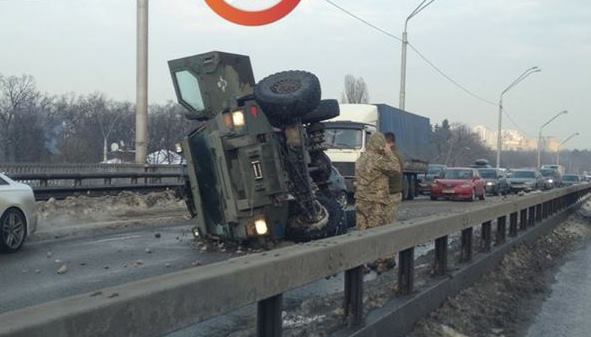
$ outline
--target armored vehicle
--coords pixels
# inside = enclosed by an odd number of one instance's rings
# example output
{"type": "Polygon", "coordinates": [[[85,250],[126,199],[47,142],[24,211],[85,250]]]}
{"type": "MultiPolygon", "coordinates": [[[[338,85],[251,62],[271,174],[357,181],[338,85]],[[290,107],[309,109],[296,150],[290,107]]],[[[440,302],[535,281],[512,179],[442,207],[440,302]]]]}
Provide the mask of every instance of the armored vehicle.
{"type": "Polygon", "coordinates": [[[198,236],[235,241],[290,239],[296,241],[306,241],[338,234],[346,228],[344,211],[328,189],[332,163],[324,153],[324,121],[340,114],[337,100],[321,100],[321,88],[316,75],[302,71],[286,71],[269,76],[256,83],[248,56],[217,52],[210,52],[170,61],[169,66],[177,99],[187,109],[186,118],[200,122],[198,127],[183,139],[182,152],[186,159],[189,190],[187,194],[188,207],[196,220],[195,230],[198,236]]]}

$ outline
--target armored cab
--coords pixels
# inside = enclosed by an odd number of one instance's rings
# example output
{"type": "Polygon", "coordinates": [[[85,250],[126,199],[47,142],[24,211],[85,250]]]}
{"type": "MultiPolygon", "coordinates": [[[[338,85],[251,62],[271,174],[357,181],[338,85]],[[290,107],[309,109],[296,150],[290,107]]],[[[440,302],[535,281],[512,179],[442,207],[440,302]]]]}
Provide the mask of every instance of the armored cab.
{"type": "Polygon", "coordinates": [[[189,181],[188,204],[196,220],[196,230],[200,236],[225,240],[243,241],[258,238],[278,240],[287,236],[295,240],[302,241],[335,234],[344,229],[344,213],[335,200],[326,192],[331,163],[323,153],[323,128],[320,121],[338,115],[338,103],[331,101],[320,101],[320,87],[316,76],[305,72],[286,72],[273,75],[255,84],[249,57],[221,52],[212,52],[170,61],[169,66],[177,99],[187,109],[186,118],[201,121],[201,125],[184,138],[182,148],[187,164],[187,173],[189,181]]]}

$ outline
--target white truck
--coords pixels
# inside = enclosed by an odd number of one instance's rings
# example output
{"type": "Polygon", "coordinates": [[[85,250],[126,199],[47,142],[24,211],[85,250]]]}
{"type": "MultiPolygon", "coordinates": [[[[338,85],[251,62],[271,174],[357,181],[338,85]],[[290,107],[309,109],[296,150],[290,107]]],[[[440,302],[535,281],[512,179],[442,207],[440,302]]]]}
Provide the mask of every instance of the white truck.
{"type": "Polygon", "coordinates": [[[426,173],[429,155],[431,148],[431,127],[429,119],[421,116],[397,109],[385,104],[341,104],[339,116],[324,123],[326,128],[325,133],[325,139],[326,153],[334,165],[345,178],[349,194],[354,192],[355,162],[366,148],[366,144],[371,134],[377,131],[384,133],[391,132],[395,134],[398,148],[404,158],[404,187],[403,198],[411,200],[418,194],[418,175],[426,173]]]}

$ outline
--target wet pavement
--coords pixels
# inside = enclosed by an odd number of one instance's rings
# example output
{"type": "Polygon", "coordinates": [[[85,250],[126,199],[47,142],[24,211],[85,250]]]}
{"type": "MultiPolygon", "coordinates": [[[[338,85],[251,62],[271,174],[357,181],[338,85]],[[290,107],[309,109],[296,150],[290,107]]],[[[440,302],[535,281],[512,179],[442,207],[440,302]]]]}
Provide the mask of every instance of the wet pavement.
{"type": "Polygon", "coordinates": [[[551,293],[549,297],[544,303],[532,326],[528,329],[527,337],[586,337],[591,336],[591,244],[584,249],[579,250],[561,267],[556,275],[556,282],[551,288],[551,293]]]}

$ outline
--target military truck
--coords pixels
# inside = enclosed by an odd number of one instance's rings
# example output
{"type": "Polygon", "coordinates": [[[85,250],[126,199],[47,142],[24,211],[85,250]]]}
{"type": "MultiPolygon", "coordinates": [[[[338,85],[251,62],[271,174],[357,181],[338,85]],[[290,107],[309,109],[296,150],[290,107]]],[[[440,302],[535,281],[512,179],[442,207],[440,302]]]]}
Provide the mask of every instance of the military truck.
{"type": "Polygon", "coordinates": [[[182,152],[186,160],[188,180],[187,202],[196,222],[195,233],[202,237],[231,241],[272,240],[290,239],[296,241],[307,241],[341,233],[346,227],[345,213],[328,189],[331,166],[330,160],[324,152],[324,121],[340,114],[337,100],[321,100],[321,89],[317,76],[304,71],[286,71],[269,76],[256,83],[248,56],[219,52],[210,52],[169,61],[169,67],[178,102],[187,109],[186,118],[201,123],[181,142],[182,152]]]}

